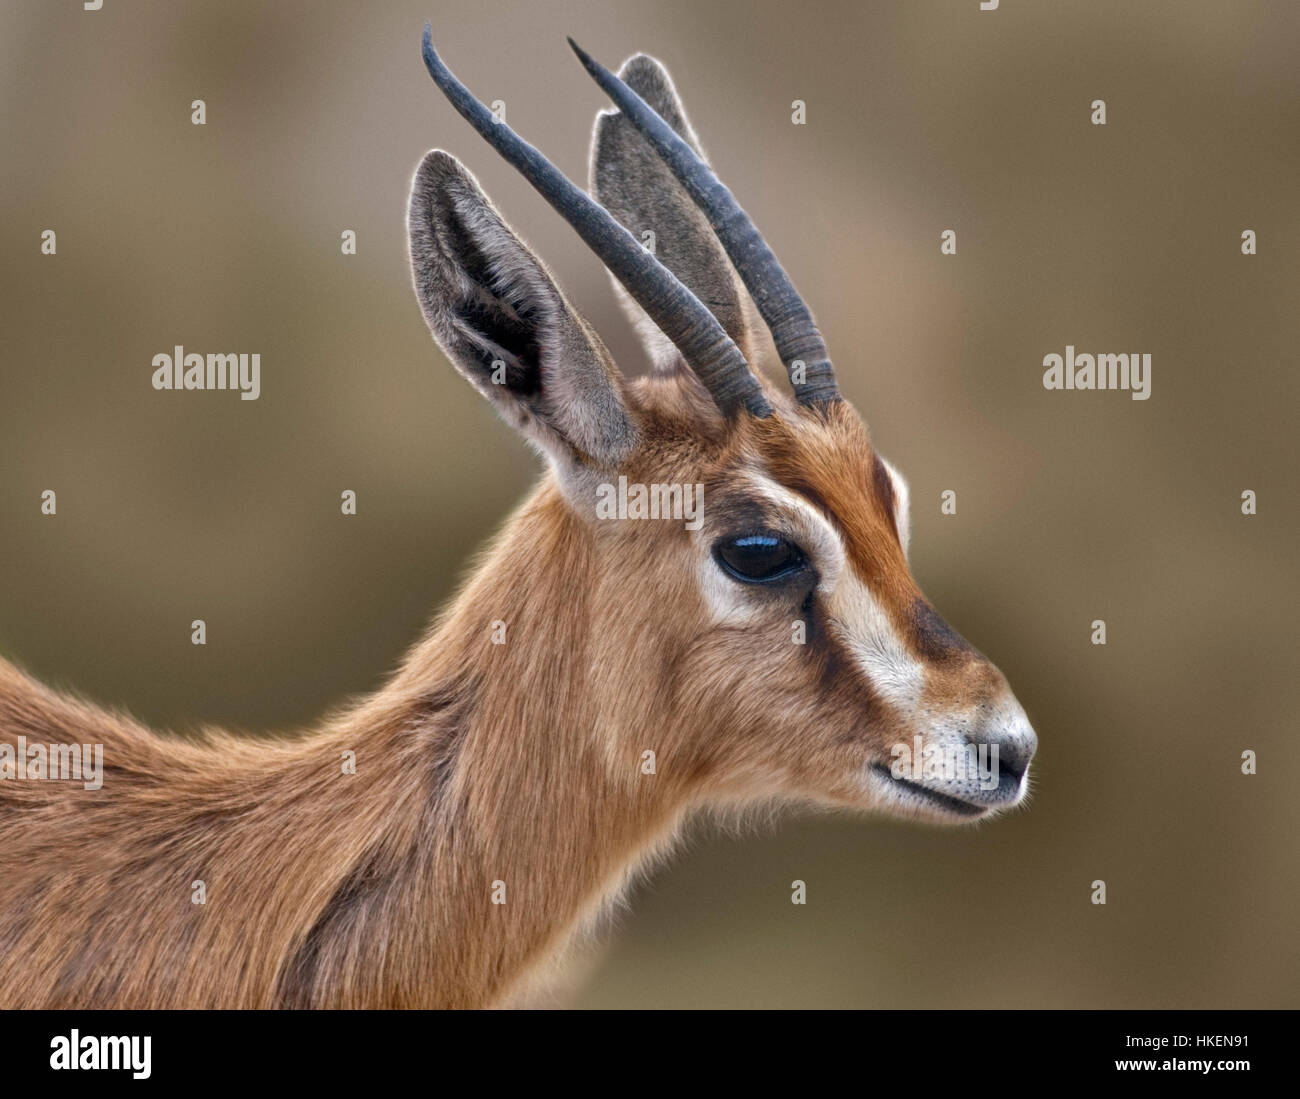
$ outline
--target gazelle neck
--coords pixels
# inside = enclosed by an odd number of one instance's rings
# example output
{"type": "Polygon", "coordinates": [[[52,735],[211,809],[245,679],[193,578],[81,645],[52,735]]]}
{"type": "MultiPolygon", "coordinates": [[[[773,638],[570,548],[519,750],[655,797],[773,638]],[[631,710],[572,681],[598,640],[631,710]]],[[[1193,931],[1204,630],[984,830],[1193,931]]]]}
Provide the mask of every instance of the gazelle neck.
{"type": "Polygon", "coordinates": [[[385,770],[374,790],[391,810],[376,841],[356,858],[281,979],[280,999],[287,1004],[319,1003],[317,990],[340,990],[356,1006],[485,1006],[498,1001],[547,958],[621,885],[632,868],[671,834],[686,803],[685,793],[642,771],[640,725],[648,719],[635,693],[597,679],[609,662],[591,650],[604,643],[576,576],[588,575],[590,543],[549,482],[520,509],[467,587],[428,637],[415,648],[393,682],[340,722],[330,734],[357,746],[357,774],[348,781],[365,784],[368,757],[385,770]]]}

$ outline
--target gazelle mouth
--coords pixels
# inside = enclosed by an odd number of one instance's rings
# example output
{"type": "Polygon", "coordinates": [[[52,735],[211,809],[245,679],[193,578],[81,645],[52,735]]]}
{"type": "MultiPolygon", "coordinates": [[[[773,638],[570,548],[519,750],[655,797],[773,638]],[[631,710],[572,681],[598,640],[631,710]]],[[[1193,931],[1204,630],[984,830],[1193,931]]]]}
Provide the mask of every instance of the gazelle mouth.
{"type": "Polygon", "coordinates": [[[982,815],[997,806],[978,804],[941,792],[907,779],[895,777],[889,767],[879,763],[871,763],[871,770],[893,785],[917,794],[935,806],[957,815],[971,817],[982,815]]]}

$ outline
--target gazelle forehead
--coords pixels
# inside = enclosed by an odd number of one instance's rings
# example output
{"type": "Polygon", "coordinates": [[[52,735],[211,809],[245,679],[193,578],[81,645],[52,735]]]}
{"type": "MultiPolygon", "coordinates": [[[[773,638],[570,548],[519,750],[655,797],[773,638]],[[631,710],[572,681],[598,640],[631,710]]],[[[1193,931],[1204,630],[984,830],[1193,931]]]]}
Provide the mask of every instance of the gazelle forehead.
{"type": "MultiPolygon", "coordinates": [[[[886,588],[896,590],[907,575],[906,564],[898,560],[896,552],[874,557],[872,548],[850,544],[856,529],[846,524],[833,512],[829,515],[822,509],[828,497],[850,495],[842,484],[837,494],[809,485],[808,496],[780,482],[758,463],[745,470],[743,481],[744,496],[764,503],[763,514],[773,517],[774,523],[801,545],[814,562],[819,572],[818,591],[833,591],[845,576],[861,584],[884,580],[886,588]]],[[[877,479],[885,483],[860,489],[867,494],[874,492],[891,514],[905,555],[907,544],[907,485],[883,459],[876,458],[877,479]]],[[[878,517],[870,533],[878,535],[881,524],[878,517]]]]}
{"type": "Polygon", "coordinates": [[[815,503],[819,512],[832,523],[854,572],[874,586],[893,577],[898,595],[909,585],[904,551],[907,485],[873,449],[863,425],[851,408],[846,405],[829,408],[823,416],[785,420],[771,427],[760,424],[755,432],[756,448],[771,479],[803,499],[815,503]]]}

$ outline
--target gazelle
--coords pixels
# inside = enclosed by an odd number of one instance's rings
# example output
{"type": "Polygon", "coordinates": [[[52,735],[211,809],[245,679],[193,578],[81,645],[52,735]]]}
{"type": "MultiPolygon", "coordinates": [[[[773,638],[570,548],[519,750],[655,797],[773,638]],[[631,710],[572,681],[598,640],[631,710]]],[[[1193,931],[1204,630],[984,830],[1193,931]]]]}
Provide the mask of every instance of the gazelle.
{"type": "Polygon", "coordinates": [[[631,58],[616,77],[578,52],[618,109],[597,116],[591,165],[594,202],[472,97],[436,56],[426,27],[423,59],[448,99],[567,219],[618,280],[656,363],[652,377],[624,381],[600,340],[454,157],[434,150],[417,166],[408,214],[415,293],[432,334],[455,367],[545,456],[549,470],[453,603],[384,689],[300,739],[266,744],[215,733],[199,744],[160,737],[132,721],[50,691],[0,660],[0,742],[102,743],[103,789],[52,781],[0,779],[0,1007],[495,1006],[509,1001],[696,809],[786,798],[955,823],[989,818],[1023,799],[1036,737],[1001,673],[939,618],[909,575],[907,490],[843,398],[813,318],[758,232],[707,164],[665,69],[645,54],[631,58]],[[631,485],[704,486],[699,522],[601,518],[597,498],[622,477],[631,485]],[[998,748],[996,781],[898,770],[896,745],[963,751],[976,744],[998,748]],[[746,294],[768,326],[791,381],[789,391],[762,378],[746,294]],[[655,255],[632,234],[655,232],[655,255]]]}

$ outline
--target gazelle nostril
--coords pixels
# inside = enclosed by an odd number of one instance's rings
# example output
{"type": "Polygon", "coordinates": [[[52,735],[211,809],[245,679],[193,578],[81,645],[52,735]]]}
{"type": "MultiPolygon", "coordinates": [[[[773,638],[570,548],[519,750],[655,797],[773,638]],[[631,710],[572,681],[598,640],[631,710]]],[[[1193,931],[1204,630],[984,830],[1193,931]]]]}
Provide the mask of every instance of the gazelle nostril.
{"type": "Polygon", "coordinates": [[[1002,777],[1012,779],[1018,784],[1029,767],[1037,747],[1037,735],[1026,725],[1023,731],[1018,730],[1008,735],[986,735],[976,734],[969,737],[968,741],[973,747],[991,757],[992,749],[997,749],[997,770],[1002,777]]]}
{"type": "Polygon", "coordinates": [[[1036,739],[1031,732],[1027,737],[1018,737],[1014,739],[998,742],[999,754],[999,765],[1002,771],[1018,779],[1022,778],[1029,766],[1037,746],[1036,739]]]}
{"type": "Polygon", "coordinates": [[[999,763],[1001,771],[1017,780],[1022,778],[1028,764],[1027,757],[1014,753],[1003,756],[1005,749],[1000,746],[999,751],[999,763]]]}
{"type": "Polygon", "coordinates": [[[1038,747],[1038,739],[1026,715],[1016,699],[1008,694],[986,724],[987,734],[971,738],[977,741],[981,740],[998,747],[998,770],[1019,783],[1028,769],[1038,747]]]}

